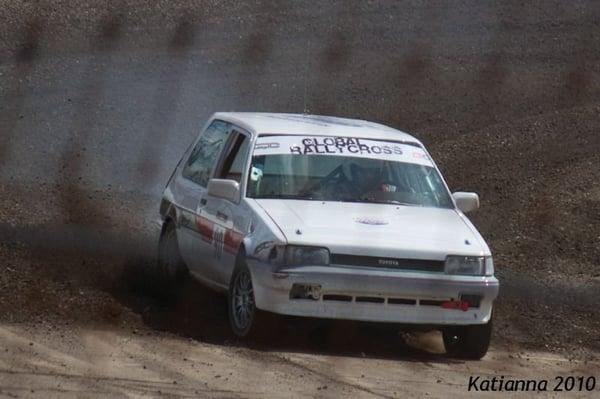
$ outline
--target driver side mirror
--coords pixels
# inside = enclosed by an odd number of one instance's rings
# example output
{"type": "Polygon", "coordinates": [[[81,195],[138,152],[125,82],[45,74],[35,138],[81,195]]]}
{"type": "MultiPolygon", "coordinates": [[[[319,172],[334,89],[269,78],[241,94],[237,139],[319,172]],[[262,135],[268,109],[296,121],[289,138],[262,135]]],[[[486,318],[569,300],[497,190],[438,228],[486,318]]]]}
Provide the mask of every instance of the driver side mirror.
{"type": "Polygon", "coordinates": [[[475,210],[479,208],[479,198],[478,194],[470,192],[456,192],[452,194],[457,206],[463,213],[467,213],[475,210]]]}
{"type": "Polygon", "coordinates": [[[239,195],[239,184],[237,181],[228,179],[210,179],[208,183],[207,190],[208,195],[215,197],[222,198],[234,202],[238,201],[239,195]]]}

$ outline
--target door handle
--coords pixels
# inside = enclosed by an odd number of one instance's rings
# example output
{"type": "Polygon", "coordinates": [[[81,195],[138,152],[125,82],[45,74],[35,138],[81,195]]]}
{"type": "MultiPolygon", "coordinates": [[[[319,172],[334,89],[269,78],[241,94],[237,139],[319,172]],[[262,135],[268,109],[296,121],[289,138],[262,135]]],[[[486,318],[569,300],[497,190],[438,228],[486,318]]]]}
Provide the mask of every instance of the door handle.
{"type": "Polygon", "coordinates": [[[225,214],[219,211],[216,212],[216,217],[221,220],[226,221],[228,220],[228,216],[225,214]]]}
{"type": "Polygon", "coordinates": [[[207,204],[207,200],[206,198],[202,198],[201,200],[200,198],[200,205],[203,206],[207,204]]]}

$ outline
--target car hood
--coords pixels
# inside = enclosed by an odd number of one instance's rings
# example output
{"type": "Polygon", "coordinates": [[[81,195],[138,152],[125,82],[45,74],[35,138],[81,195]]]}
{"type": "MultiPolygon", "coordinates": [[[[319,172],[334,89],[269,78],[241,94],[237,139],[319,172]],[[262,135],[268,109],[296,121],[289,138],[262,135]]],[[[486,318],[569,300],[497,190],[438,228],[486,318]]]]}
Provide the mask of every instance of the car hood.
{"type": "Polygon", "coordinates": [[[256,202],[262,207],[278,226],[286,237],[289,244],[322,246],[328,248],[333,253],[387,257],[423,259],[444,259],[447,254],[476,255],[489,255],[489,249],[480,235],[464,215],[453,209],[380,204],[269,199],[260,199],[256,202]]]}

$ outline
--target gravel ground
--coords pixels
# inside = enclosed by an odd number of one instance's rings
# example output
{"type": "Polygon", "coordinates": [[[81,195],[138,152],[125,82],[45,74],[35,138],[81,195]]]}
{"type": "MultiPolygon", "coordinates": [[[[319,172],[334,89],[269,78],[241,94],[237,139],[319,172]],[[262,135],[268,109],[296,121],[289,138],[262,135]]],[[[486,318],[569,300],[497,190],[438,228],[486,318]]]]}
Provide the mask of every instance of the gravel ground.
{"type": "MultiPolygon", "coordinates": [[[[600,187],[600,137],[597,132],[600,107],[600,6],[594,1],[500,2],[462,1],[401,2],[367,1],[290,2],[184,1],[0,1],[0,269],[0,343],[32,364],[37,363],[10,336],[22,334],[37,343],[39,331],[45,331],[54,351],[63,351],[63,341],[75,345],[74,357],[86,356],[90,349],[82,337],[104,332],[135,341],[140,330],[152,338],[139,345],[179,345],[180,350],[215,345],[205,353],[225,352],[224,359],[247,350],[272,368],[270,351],[295,352],[324,367],[338,355],[377,370],[377,359],[398,351],[393,344],[376,344],[383,333],[368,329],[350,342],[304,340],[325,328],[315,321],[280,320],[283,329],[297,331],[291,343],[250,343],[250,350],[231,340],[223,314],[223,299],[190,282],[185,303],[165,304],[152,296],[152,282],[143,270],[152,262],[156,239],[153,227],[160,191],[183,150],[211,112],[222,110],[318,113],[375,120],[406,130],[424,141],[453,189],[479,192],[483,207],[471,217],[491,246],[502,287],[495,314],[494,356],[488,372],[498,372],[497,360],[536,353],[594,362],[600,349],[600,187]]],[[[416,349],[400,338],[400,358],[419,365],[430,361],[426,350],[416,349]]],[[[316,391],[326,383],[311,378],[314,396],[342,394],[342,386],[316,391]]],[[[2,374],[3,385],[21,385],[13,374],[2,374]]],[[[548,373],[571,369],[554,364],[548,373]]]]}

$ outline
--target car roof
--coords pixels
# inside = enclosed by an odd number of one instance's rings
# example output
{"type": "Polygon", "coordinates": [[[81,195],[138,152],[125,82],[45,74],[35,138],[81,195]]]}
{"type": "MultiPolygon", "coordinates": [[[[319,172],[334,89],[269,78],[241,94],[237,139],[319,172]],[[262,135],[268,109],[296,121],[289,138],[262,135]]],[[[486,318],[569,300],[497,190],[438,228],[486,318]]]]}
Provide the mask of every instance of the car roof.
{"type": "Polygon", "coordinates": [[[416,138],[402,131],[377,123],[361,120],[327,116],[304,114],[278,113],[223,112],[213,114],[213,119],[220,119],[237,125],[256,135],[267,134],[302,135],[317,136],[338,136],[363,138],[420,143],[416,138]]]}

